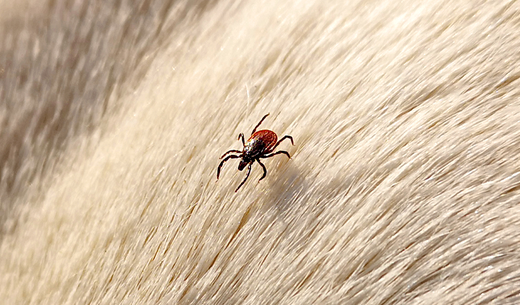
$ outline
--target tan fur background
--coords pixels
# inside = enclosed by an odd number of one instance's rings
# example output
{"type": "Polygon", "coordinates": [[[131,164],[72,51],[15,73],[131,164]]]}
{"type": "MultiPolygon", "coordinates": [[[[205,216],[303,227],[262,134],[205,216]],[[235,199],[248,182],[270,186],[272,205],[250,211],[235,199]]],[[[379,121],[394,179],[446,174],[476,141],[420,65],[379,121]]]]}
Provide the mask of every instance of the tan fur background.
{"type": "Polygon", "coordinates": [[[520,4],[515,1],[242,1],[65,1],[0,1],[0,304],[520,304],[520,89],[520,4]],[[261,126],[294,137],[296,145],[282,144],[292,155],[291,161],[281,155],[265,161],[269,176],[257,184],[262,169],[256,164],[249,180],[237,194],[234,190],[246,173],[237,171],[237,160],[225,164],[220,180],[216,184],[216,169],[222,152],[242,147],[235,137],[241,132],[248,134],[265,113],[272,113],[261,126]]]}

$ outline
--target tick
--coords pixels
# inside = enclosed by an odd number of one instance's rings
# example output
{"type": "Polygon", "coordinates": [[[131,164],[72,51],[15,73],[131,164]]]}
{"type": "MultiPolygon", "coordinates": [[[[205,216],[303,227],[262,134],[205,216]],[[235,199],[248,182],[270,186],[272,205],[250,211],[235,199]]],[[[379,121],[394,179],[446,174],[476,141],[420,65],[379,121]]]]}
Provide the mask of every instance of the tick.
{"type": "Polygon", "coordinates": [[[269,114],[266,114],[260,121],[253,130],[249,139],[245,142],[244,134],[240,133],[237,139],[242,141],[243,146],[243,150],[229,150],[219,158],[223,159],[220,163],[217,170],[217,180],[219,179],[220,171],[224,163],[230,159],[241,159],[237,170],[242,171],[247,165],[248,169],[245,179],[240,184],[235,191],[236,193],[246,181],[250,174],[252,165],[255,161],[259,163],[263,170],[263,174],[259,181],[259,182],[266,177],[267,171],[265,166],[260,160],[280,154],[284,154],[289,158],[291,158],[290,154],[286,151],[281,150],[276,152],[273,152],[280,143],[286,139],[289,139],[294,146],[293,138],[287,134],[278,141],[277,140],[277,134],[270,130],[262,130],[256,131],[257,129],[269,114]]]}

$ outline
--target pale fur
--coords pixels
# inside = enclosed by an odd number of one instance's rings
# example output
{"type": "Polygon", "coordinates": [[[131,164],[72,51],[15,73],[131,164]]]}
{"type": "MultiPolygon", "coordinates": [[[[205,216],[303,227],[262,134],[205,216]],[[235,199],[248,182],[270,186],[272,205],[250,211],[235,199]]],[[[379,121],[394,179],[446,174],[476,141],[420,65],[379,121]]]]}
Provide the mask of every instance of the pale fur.
{"type": "Polygon", "coordinates": [[[2,16],[0,38],[4,60],[0,82],[3,97],[0,112],[2,148],[11,153],[4,155],[1,186],[0,304],[511,304],[520,303],[520,83],[520,4],[514,1],[296,1],[144,2],[140,4],[125,1],[117,8],[100,1],[54,1],[55,5],[28,0],[19,6],[4,0],[0,5],[14,13],[2,16]],[[256,164],[250,178],[238,193],[233,192],[246,173],[238,171],[236,159],[225,164],[218,183],[215,170],[224,151],[242,148],[237,136],[241,132],[248,134],[265,113],[271,113],[260,127],[294,136],[295,146],[286,141],[279,147],[292,153],[289,161],[283,154],[264,161],[269,175],[258,184],[262,169],[256,164]],[[68,56],[73,58],[61,65],[52,64],[68,56]],[[12,36],[27,42],[13,44],[12,36]],[[79,90],[90,87],[91,95],[79,90]]]}

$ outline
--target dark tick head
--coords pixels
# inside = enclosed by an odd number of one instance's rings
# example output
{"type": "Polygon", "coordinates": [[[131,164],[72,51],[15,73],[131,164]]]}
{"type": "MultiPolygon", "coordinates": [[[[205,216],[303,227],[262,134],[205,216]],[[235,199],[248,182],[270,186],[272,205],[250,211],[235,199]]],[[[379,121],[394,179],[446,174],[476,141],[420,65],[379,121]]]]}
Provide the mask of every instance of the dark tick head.
{"type": "Polygon", "coordinates": [[[238,170],[242,171],[249,163],[250,162],[247,162],[243,159],[242,159],[239,164],[238,169],[238,170]]]}

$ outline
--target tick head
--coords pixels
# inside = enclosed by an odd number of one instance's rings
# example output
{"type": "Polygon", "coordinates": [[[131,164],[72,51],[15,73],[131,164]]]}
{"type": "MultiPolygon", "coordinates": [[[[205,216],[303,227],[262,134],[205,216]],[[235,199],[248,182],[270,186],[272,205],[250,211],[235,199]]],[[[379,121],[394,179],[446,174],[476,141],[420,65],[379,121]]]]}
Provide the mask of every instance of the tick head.
{"type": "Polygon", "coordinates": [[[242,171],[246,166],[249,162],[248,162],[243,159],[242,159],[239,164],[238,169],[240,171],[242,171]]]}

